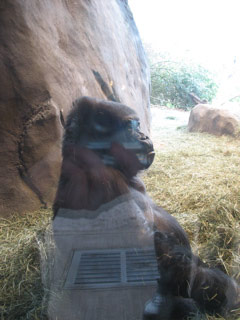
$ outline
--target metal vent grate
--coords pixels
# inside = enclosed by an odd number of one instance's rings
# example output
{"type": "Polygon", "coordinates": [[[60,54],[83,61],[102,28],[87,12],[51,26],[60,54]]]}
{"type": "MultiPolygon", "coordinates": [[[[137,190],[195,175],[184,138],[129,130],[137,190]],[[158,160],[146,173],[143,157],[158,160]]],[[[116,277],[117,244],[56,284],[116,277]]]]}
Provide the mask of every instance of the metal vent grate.
{"type": "Polygon", "coordinates": [[[128,251],[126,253],[126,259],[127,281],[129,282],[143,282],[154,281],[158,276],[157,264],[156,260],[155,253],[152,249],[151,251],[140,251],[142,252],[128,251]]]}
{"type": "Polygon", "coordinates": [[[133,285],[142,285],[152,283],[156,284],[156,280],[159,276],[154,249],[150,248],[146,249],[132,249],[110,250],[86,251],[75,251],[73,256],[72,263],[70,267],[65,285],[65,288],[100,288],[133,285]]]}
{"type": "Polygon", "coordinates": [[[75,281],[75,284],[94,284],[113,283],[117,283],[121,282],[120,254],[119,252],[113,253],[106,252],[104,253],[88,253],[82,254],[80,263],[79,267],[75,281]]]}

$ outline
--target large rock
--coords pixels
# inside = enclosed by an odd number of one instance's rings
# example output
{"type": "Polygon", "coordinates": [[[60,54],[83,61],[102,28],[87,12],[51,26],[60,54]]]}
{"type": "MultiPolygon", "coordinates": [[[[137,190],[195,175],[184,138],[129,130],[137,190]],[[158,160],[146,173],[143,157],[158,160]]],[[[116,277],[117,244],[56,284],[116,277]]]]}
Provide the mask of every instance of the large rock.
{"type": "Polygon", "coordinates": [[[53,199],[61,160],[60,149],[62,130],[61,119],[65,118],[73,100],[83,95],[118,101],[133,107],[138,113],[142,122],[142,128],[146,133],[149,129],[149,72],[140,38],[126,0],[75,0],[33,0],[29,1],[15,0],[2,0],[0,6],[0,134],[0,173],[1,183],[0,187],[1,215],[6,215],[12,212],[23,212],[50,205],[53,199]]]}
{"type": "Polygon", "coordinates": [[[188,128],[190,132],[206,132],[217,136],[224,135],[235,135],[239,133],[240,122],[240,118],[236,114],[232,113],[228,110],[212,107],[208,105],[204,104],[199,104],[191,110],[189,121],[188,124],[188,128]]]}

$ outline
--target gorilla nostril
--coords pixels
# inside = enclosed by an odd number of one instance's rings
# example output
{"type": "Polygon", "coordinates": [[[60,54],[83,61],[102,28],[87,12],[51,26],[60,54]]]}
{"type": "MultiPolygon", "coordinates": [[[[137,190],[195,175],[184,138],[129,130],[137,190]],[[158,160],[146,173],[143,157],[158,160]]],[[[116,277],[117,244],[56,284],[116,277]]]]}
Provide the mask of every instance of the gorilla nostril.
{"type": "Polygon", "coordinates": [[[142,133],[140,133],[140,135],[139,139],[142,140],[150,140],[148,139],[150,138],[142,133]]]}

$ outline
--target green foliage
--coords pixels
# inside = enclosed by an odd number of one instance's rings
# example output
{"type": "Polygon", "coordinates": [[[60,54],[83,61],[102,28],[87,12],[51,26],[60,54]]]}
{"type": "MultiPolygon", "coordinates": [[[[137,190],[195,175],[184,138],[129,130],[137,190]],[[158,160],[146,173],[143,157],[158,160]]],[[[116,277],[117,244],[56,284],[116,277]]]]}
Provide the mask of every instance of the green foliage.
{"type": "Polygon", "coordinates": [[[195,104],[190,95],[191,92],[202,100],[206,100],[210,103],[215,96],[217,92],[218,87],[211,74],[207,69],[199,65],[183,61],[182,60],[174,61],[168,58],[159,56],[156,61],[151,63],[151,76],[152,86],[151,103],[155,105],[164,105],[170,107],[175,107],[185,109],[192,108],[195,104]]]}

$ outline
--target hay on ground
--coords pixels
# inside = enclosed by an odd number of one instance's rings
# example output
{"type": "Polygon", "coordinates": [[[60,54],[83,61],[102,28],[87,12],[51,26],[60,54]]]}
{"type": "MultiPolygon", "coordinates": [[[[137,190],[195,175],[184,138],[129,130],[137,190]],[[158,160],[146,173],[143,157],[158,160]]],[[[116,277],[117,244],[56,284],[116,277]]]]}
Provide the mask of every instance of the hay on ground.
{"type": "MultiPolygon", "coordinates": [[[[176,217],[189,235],[194,249],[204,261],[214,266],[218,266],[230,275],[240,281],[240,270],[239,266],[240,258],[239,246],[240,232],[240,177],[239,173],[240,153],[240,140],[236,140],[229,137],[215,137],[203,134],[190,134],[178,129],[170,140],[168,134],[161,133],[160,138],[156,137],[157,152],[154,165],[145,173],[144,178],[148,192],[158,205],[163,207],[176,217]]],[[[46,319],[46,307],[44,303],[45,291],[41,282],[40,257],[42,242],[42,237],[50,221],[51,211],[43,210],[20,217],[16,216],[8,220],[2,219],[0,223],[1,233],[1,255],[0,266],[1,274],[0,281],[1,291],[0,295],[1,315],[1,320],[46,319]]],[[[239,316],[235,315],[229,319],[239,319],[239,316]]],[[[215,319],[213,316],[207,319],[215,319]]]]}

